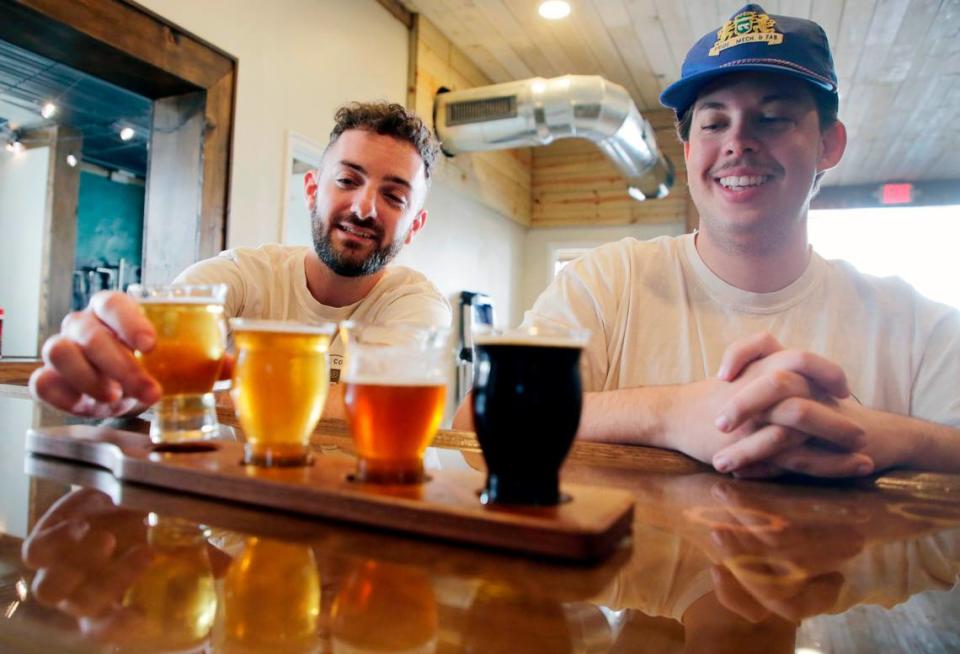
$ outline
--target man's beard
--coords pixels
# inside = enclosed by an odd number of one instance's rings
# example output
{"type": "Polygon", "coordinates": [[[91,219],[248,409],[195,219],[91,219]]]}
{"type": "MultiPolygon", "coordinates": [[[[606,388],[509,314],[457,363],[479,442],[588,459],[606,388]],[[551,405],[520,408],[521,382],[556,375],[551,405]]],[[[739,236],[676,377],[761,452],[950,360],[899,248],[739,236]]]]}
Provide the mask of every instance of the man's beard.
{"type": "Polygon", "coordinates": [[[331,232],[339,223],[347,223],[372,232],[374,236],[372,243],[380,242],[383,236],[382,226],[371,219],[362,219],[354,213],[339,220],[322,221],[315,207],[311,215],[314,250],[322,262],[338,275],[346,277],[357,277],[370,275],[379,271],[397,255],[402,247],[404,238],[397,240],[375,249],[361,261],[352,260],[348,255],[350,250],[338,251],[334,246],[331,239],[331,232]]]}

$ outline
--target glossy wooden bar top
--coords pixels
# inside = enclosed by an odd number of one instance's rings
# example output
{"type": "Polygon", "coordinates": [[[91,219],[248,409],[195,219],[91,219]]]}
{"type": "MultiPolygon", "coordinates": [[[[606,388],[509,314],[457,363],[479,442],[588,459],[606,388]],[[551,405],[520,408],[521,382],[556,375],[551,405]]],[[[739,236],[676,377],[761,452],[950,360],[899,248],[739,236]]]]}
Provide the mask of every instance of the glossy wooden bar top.
{"type": "MultiPolygon", "coordinates": [[[[564,481],[627,490],[636,500],[633,534],[613,557],[596,566],[571,565],[360,528],[119,483],[107,472],[22,454],[26,428],[63,423],[62,416],[32,403],[19,388],[0,387],[0,434],[4,448],[0,472],[0,652],[163,651],[276,652],[960,652],[960,477],[900,472],[854,483],[747,482],[716,474],[677,454],[644,448],[578,443],[564,470],[564,481]],[[37,574],[20,559],[22,542],[32,531],[36,540],[72,553],[50,563],[43,574],[57,576],[77,555],[82,565],[93,564],[96,538],[106,538],[117,547],[78,587],[86,589],[74,602],[48,607],[29,589],[37,574]],[[110,570],[137,548],[149,552],[148,562],[105,607],[88,616],[83,604],[111,579],[110,570]],[[91,526],[84,536],[68,542],[49,527],[68,516],[91,526]],[[179,612],[160,600],[174,595],[180,598],[179,612]],[[62,515],[48,517],[55,501],[62,515]]],[[[483,467],[471,433],[441,432],[426,460],[435,469],[483,467]]],[[[327,455],[352,456],[352,446],[342,423],[322,422],[312,444],[327,455]]],[[[232,425],[232,413],[224,407],[220,419],[232,425]]]]}

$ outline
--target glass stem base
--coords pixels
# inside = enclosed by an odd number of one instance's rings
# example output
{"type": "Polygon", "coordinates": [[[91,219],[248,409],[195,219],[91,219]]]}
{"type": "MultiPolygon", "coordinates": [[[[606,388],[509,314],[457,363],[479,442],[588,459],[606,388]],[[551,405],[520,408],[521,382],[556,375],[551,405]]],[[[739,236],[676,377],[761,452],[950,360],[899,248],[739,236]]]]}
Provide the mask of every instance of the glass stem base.
{"type": "Polygon", "coordinates": [[[393,484],[415,484],[424,481],[424,471],[422,459],[386,460],[359,458],[357,464],[357,470],[354,478],[358,481],[368,483],[393,484]]]}
{"type": "Polygon", "coordinates": [[[244,447],[244,464],[268,467],[281,467],[304,466],[310,463],[309,447],[301,443],[264,443],[248,441],[244,447]]]}
{"type": "Polygon", "coordinates": [[[201,394],[177,395],[162,398],[154,407],[155,418],[151,425],[150,436],[152,441],[160,443],[172,443],[213,438],[219,432],[214,393],[210,392],[201,394]]]}

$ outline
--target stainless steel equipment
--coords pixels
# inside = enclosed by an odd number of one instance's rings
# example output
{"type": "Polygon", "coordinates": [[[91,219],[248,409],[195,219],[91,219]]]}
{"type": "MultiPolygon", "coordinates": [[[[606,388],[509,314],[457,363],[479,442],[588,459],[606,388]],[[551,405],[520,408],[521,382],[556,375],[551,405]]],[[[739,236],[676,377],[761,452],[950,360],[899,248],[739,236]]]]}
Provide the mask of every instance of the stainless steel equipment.
{"type": "Polygon", "coordinates": [[[628,193],[637,200],[665,197],[674,181],[673,164],[658,150],[653,128],[642,116],[627,91],[622,87],[599,76],[568,75],[551,79],[535,78],[438,94],[434,102],[435,126],[445,152],[454,153],[546,145],[559,138],[577,137],[593,141],[612,161],[625,177],[628,193]]]}
{"type": "Polygon", "coordinates": [[[456,371],[455,406],[459,406],[466,394],[472,386],[473,380],[473,330],[478,325],[490,326],[494,325],[494,307],[490,297],[482,293],[469,291],[462,291],[459,296],[457,327],[458,342],[456,348],[456,371]]]}

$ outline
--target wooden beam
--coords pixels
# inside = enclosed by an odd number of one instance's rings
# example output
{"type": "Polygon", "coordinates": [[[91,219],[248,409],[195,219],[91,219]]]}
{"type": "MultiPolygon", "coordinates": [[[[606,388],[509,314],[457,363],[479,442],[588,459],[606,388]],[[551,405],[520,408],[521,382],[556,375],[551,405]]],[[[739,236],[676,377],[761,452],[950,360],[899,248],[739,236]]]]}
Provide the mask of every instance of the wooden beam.
{"type": "Polygon", "coordinates": [[[233,68],[235,59],[217,50],[185,31],[132,3],[118,0],[16,0],[17,4],[35,11],[64,26],[64,32],[72,32],[75,38],[92,39],[94,43],[105,44],[114,50],[152,66],[190,84],[203,88],[211,86],[233,68]]]}
{"type": "Polygon", "coordinates": [[[204,102],[200,92],[158,100],[154,103],[152,132],[149,153],[150,184],[146,193],[143,237],[144,249],[142,278],[145,283],[168,283],[181,271],[200,258],[200,230],[192,228],[202,222],[202,188],[196,181],[200,178],[203,153],[204,102]]]}
{"type": "Polygon", "coordinates": [[[80,167],[68,165],[67,155],[82,152],[82,135],[68,128],[58,126],[49,129],[50,135],[49,173],[47,190],[42,272],[43,280],[40,305],[40,322],[38,336],[38,352],[47,338],[59,332],[62,321],[71,309],[77,233],[77,211],[79,191],[80,167]]]}
{"type": "Polygon", "coordinates": [[[408,10],[397,0],[377,0],[377,2],[399,21],[407,27],[407,29],[412,29],[414,22],[414,14],[408,10]]]}

